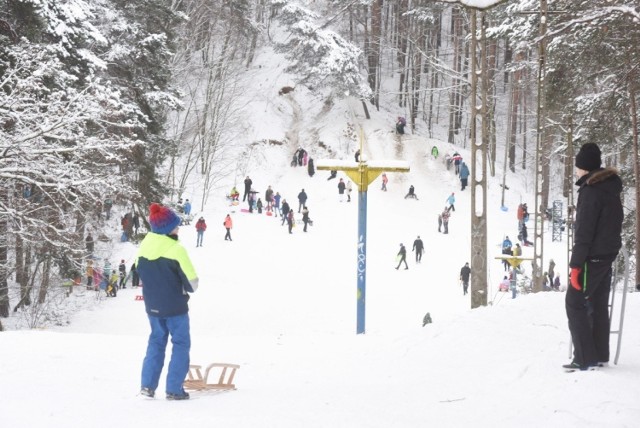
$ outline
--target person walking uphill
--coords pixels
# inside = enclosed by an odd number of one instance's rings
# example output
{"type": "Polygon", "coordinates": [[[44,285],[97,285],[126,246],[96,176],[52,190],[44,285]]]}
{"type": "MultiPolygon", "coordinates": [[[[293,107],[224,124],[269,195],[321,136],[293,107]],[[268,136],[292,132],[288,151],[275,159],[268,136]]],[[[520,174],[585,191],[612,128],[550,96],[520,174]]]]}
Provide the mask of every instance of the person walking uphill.
{"type": "Polygon", "coordinates": [[[405,270],[408,270],[408,266],[406,260],[406,250],[405,246],[401,243],[400,245],[400,249],[398,253],[399,262],[397,267],[394,269],[398,270],[401,264],[404,262],[405,266],[405,270]]]}
{"type": "Polygon", "coordinates": [[[302,215],[302,220],[304,224],[303,232],[307,232],[307,227],[309,224],[313,224],[313,223],[309,216],[309,211],[307,207],[305,206],[304,206],[302,211],[303,217],[302,215]]]}
{"type": "Polygon", "coordinates": [[[455,195],[456,194],[452,193],[451,194],[447,199],[446,201],[449,205],[449,210],[455,212],[455,195]]]}
{"type": "Polygon", "coordinates": [[[462,281],[463,289],[463,295],[469,294],[468,293],[469,280],[471,271],[469,265],[468,261],[461,269],[460,274],[460,280],[462,281]]]}
{"type": "Polygon", "coordinates": [[[587,143],[582,146],[575,159],[578,193],[575,222],[574,241],[569,267],[571,272],[570,281],[565,298],[566,311],[574,349],[573,362],[562,367],[571,370],[584,370],[609,362],[609,336],[610,326],[608,308],[612,271],[612,263],[617,256],[622,244],[621,238],[623,215],[623,210],[621,201],[622,183],[616,168],[601,168],[601,151],[595,143],[587,143]]]}
{"type": "Polygon", "coordinates": [[[468,178],[470,174],[470,172],[466,164],[467,163],[462,162],[459,175],[460,180],[461,184],[461,191],[464,191],[467,186],[468,182],[468,178]]]}
{"type": "Polygon", "coordinates": [[[303,188],[299,194],[298,193],[299,206],[298,213],[302,212],[301,211],[301,208],[306,205],[306,200],[307,202],[308,197],[304,189],[303,188]]]}
{"type": "Polygon", "coordinates": [[[421,263],[422,254],[424,249],[424,244],[419,235],[417,237],[413,244],[412,251],[416,251],[416,263],[421,263]]]}
{"type": "Polygon", "coordinates": [[[282,203],[281,214],[282,220],[281,225],[285,225],[284,224],[287,220],[288,215],[291,209],[286,199],[282,199],[282,203]]]}
{"type": "Polygon", "coordinates": [[[227,214],[223,223],[223,227],[224,226],[226,230],[225,239],[226,240],[232,241],[230,231],[232,229],[233,223],[232,219],[229,214],[227,214]]]}
{"type": "Polygon", "coordinates": [[[197,233],[197,243],[196,247],[202,247],[202,245],[203,235],[206,230],[207,226],[205,221],[203,217],[200,217],[195,226],[197,233]]]}
{"type": "Polygon", "coordinates": [[[340,178],[337,187],[338,187],[339,199],[340,202],[343,202],[346,185],[344,182],[342,178],[340,178]]]}
{"type": "Polygon", "coordinates": [[[188,373],[190,360],[189,354],[191,345],[188,309],[189,293],[197,291],[199,280],[186,250],[178,240],[179,227],[181,220],[177,214],[167,207],[155,203],[150,206],[149,222],[151,230],[142,241],[136,258],[136,267],[143,284],[143,298],[151,329],[141,375],[141,396],[154,397],[164,363],[166,348],[169,336],[171,336],[172,351],[167,374],[165,391],[167,400],[182,400],[189,399],[189,394],[183,390],[183,383],[188,373]]]}

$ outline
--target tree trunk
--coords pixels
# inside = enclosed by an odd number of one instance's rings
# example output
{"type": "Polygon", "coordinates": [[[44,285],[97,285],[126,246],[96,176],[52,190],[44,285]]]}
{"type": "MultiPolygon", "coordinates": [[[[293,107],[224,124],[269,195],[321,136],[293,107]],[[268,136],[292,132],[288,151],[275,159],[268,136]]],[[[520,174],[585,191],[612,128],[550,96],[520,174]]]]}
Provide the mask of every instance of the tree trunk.
{"type": "MultiPolygon", "coordinates": [[[[20,296],[24,297],[28,295],[27,291],[28,275],[25,275],[24,251],[23,246],[23,240],[21,234],[16,234],[15,239],[15,274],[16,282],[20,288],[20,296]]],[[[25,305],[30,305],[30,300],[25,302],[25,305]]]]}
{"type": "Polygon", "coordinates": [[[369,47],[367,54],[368,70],[368,80],[372,93],[371,101],[374,106],[379,110],[379,84],[378,79],[379,75],[380,49],[382,14],[382,10],[383,0],[374,0],[371,6],[371,27],[369,47]]]}
{"type": "MultiPolygon", "coordinates": [[[[9,316],[10,303],[9,301],[8,276],[8,250],[7,246],[8,228],[8,214],[2,214],[0,217],[0,318],[9,316]]],[[[6,206],[10,206],[9,199],[9,188],[0,189],[0,196],[5,207],[6,206]]]]}
{"type": "Polygon", "coordinates": [[[452,9],[452,29],[453,61],[452,68],[454,74],[452,78],[449,112],[449,123],[448,142],[455,145],[455,137],[458,133],[460,128],[462,111],[461,112],[462,102],[461,87],[462,83],[461,81],[464,46],[463,23],[462,13],[457,6],[452,9]]]}
{"type": "Polygon", "coordinates": [[[404,97],[406,93],[405,83],[407,68],[408,40],[409,25],[408,24],[408,17],[402,15],[407,11],[407,0],[400,0],[397,9],[398,35],[397,62],[400,68],[399,73],[399,87],[398,106],[403,107],[406,103],[404,97]]]}
{"type": "Polygon", "coordinates": [[[487,42],[487,59],[488,67],[487,74],[489,87],[488,92],[489,99],[488,102],[488,116],[489,136],[488,147],[490,159],[489,168],[489,172],[492,177],[495,177],[495,165],[497,156],[496,139],[496,126],[495,122],[496,104],[496,86],[495,82],[496,78],[497,58],[497,41],[492,39],[487,42]]]}
{"type": "Polygon", "coordinates": [[[548,130],[544,133],[542,152],[540,155],[542,180],[541,197],[540,205],[544,215],[545,210],[550,207],[549,202],[550,180],[550,161],[553,139],[552,131],[548,130]]]}
{"type": "MultiPolygon", "coordinates": [[[[29,278],[27,278],[27,286],[24,294],[21,299],[16,305],[13,310],[13,312],[17,312],[19,308],[26,305],[26,301],[28,300],[30,301],[31,290],[32,290],[36,275],[42,261],[38,261],[35,265],[33,275],[29,278]]],[[[31,261],[31,253],[28,246],[25,255],[25,263],[28,267],[31,261]]]]}
{"type": "Polygon", "coordinates": [[[51,257],[47,254],[43,261],[43,267],[40,287],[38,295],[38,304],[42,305],[46,302],[46,298],[48,293],[50,284],[51,262],[51,257]]]}
{"type": "Polygon", "coordinates": [[[528,91],[521,86],[519,90],[521,91],[521,99],[522,103],[520,117],[520,133],[522,136],[522,161],[521,166],[524,171],[527,165],[527,156],[526,158],[528,148],[527,143],[527,124],[528,106],[527,108],[528,91]]]}
{"type": "MultiPolygon", "coordinates": [[[[439,58],[440,54],[442,26],[442,11],[436,17],[429,39],[434,58],[439,58]]],[[[439,87],[439,72],[436,67],[432,67],[432,82],[430,94],[429,111],[428,124],[430,137],[434,136],[433,135],[434,104],[434,93],[439,87]]],[[[435,122],[438,123],[437,116],[435,122]]]]}
{"type": "MultiPolygon", "coordinates": [[[[637,103],[636,97],[637,93],[635,85],[637,73],[637,68],[630,68],[635,71],[628,76],[628,90],[630,102],[630,117],[632,126],[633,170],[634,181],[636,184],[635,189],[635,214],[636,218],[635,223],[635,267],[635,279],[636,289],[640,290],[640,269],[637,268],[638,264],[638,258],[640,254],[640,210],[637,209],[640,202],[640,187],[637,183],[640,183],[640,162],[639,158],[640,148],[638,135],[639,129],[637,103]]],[[[628,66],[631,67],[631,65],[628,61],[628,66]]]]}

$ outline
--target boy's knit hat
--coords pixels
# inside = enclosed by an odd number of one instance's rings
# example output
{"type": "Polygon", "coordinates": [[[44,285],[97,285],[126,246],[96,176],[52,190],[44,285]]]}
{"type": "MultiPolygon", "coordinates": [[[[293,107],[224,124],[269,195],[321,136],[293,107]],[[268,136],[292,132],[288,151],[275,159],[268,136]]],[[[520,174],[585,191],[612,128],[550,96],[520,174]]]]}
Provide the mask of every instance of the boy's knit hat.
{"type": "Polygon", "coordinates": [[[149,212],[150,210],[149,219],[152,233],[166,235],[172,232],[176,227],[180,225],[181,221],[180,217],[171,209],[160,204],[154,203],[150,205],[149,212]]]}

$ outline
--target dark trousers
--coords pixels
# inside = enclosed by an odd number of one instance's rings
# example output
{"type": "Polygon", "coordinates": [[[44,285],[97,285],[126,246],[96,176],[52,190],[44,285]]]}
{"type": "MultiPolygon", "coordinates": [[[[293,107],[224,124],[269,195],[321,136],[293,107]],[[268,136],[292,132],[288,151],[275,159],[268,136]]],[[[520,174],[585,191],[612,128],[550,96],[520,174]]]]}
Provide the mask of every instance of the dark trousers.
{"type": "Polygon", "coordinates": [[[406,270],[407,268],[408,270],[408,266],[406,260],[406,256],[402,256],[397,267],[396,266],[396,270],[399,269],[400,265],[404,262],[406,270]]]}
{"type": "Polygon", "coordinates": [[[468,293],[468,288],[469,284],[468,280],[466,281],[463,280],[463,295],[469,294],[468,293]]]}
{"type": "Polygon", "coordinates": [[[609,337],[610,325],[608,307],[612,272],[611,261],[588,262],[584,266],[580,276],[584,291],[578,291],[570,284],[568,285],[565,303],[569,327],[571,334],[574,350],[574,362],[582,366],[609,361],[609,337]]]}
{"type": "Polygon", "coordinates": [[[416,263],[420,263],[421,262],[422,254],[422,250],[418,250],[417,252],[416,250],[416,263]]]}
{"type": "Polygon", "coordinates": [[[229,240],[231,241],[230,228],[226,228],[225,240],[229,240]]]}

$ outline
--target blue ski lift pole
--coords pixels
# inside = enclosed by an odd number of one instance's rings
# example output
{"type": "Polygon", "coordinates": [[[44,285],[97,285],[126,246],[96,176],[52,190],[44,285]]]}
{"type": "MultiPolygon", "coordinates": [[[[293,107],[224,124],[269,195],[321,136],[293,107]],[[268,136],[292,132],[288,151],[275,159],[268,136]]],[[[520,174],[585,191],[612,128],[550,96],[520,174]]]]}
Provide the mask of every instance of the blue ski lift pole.
{"type": "Polygon", "coordinates": [[[390,172],[409,172],[410,168],[405,161],[384,161],[368,162],[364,160],[363,137],[361,131],[360,136],[360,155],[359,162],[344,161],[327,159],[316,161],[317,170],[343,171],[358,187],[358,233],[357,258],[357,334],[365,334],[366,291],[367,227],[367,195],[368,185],[374,181],[383,171],[390,172]]]}

